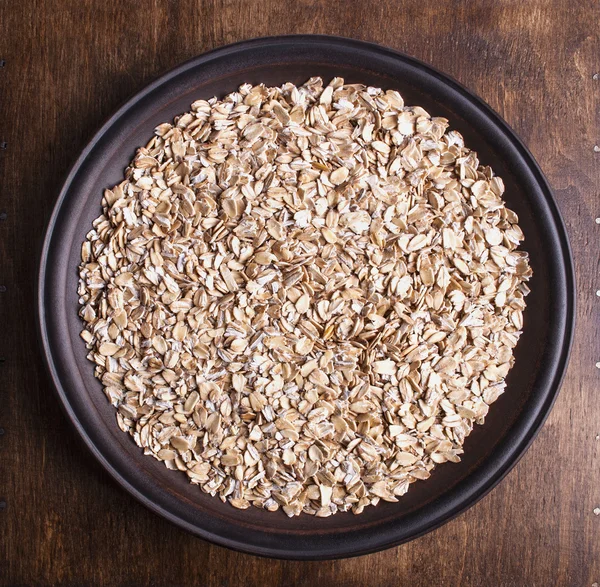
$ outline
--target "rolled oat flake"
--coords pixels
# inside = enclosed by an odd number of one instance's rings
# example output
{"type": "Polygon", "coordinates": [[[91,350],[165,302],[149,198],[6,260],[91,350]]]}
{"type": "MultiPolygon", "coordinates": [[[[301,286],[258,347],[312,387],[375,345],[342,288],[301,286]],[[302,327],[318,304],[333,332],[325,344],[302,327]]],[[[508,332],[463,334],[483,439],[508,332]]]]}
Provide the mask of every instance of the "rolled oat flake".
{"type": "Polygon", "coordinates": [[[437,464],[460,461],[464,442],[475,424],[482,424],[491,404],[502,394],[521,330],[530,269],[517,216],[503,202],[504,184],[442,119],[417,106],[407,106],[397,91],[311,78],[304,85],[272,87],[244,85],[223,99],[198,100],[172,123],[161,124],[147,146],[138,150],[121,183],[103,193],[103,210],[83,242],[79,289],[84,342],[122,430],[129,433],[145,453],[182,472],[203,491],[242,509],[253,506],[294,516],[303,513],[326,517],[342,510],[357,513],[381,500],[396,502],[415,480],[426,480],[437,464]]]}

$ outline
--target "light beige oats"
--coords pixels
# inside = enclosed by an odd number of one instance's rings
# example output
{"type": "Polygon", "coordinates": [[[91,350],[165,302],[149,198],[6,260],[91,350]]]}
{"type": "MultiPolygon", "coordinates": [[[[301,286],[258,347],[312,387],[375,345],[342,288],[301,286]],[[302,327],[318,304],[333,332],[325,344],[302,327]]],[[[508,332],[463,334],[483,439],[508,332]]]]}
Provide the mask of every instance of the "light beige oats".
{"type": "Polygon", "coordinates": [[[525,282],[531,274],[526,253],[516,249],[523,238],[516,215],[503,205],[504,183],[465,146],[461,135],[419,107],[406,107],[398,92],[345,84],[338,77],[325,87],[318,77],[299,87],[287,83],[280,88],[245,85],[222,100],[197,100],[188,113],[158,127],[154,138],[136,154],[122,183],[104,193],[103,211],[83,243],[79,290],[84,338],[107,396],[116,409],[119,426],[148,454],[183,472],[204,491],[243,509],[252,505],[293,516],[305,512],[322,517],[400,498],[414,480],[427,478],[436,464],[459,461],[465,438],[502,392],[523,324],[525,282]]]}

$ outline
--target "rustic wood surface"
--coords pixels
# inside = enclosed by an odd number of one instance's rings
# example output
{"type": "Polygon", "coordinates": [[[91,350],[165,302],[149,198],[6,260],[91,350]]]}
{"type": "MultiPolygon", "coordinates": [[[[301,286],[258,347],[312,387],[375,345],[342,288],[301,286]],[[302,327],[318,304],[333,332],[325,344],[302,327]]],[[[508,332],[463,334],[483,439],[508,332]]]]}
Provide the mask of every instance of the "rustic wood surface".
{"type": "Polygon", "coordinates": [[[220,0],[188,1],[3,0],[0,6],[0,180],[0,400],[0,583],[7,585],[368,585],[587,586],[600,581],[600,518],[592,512],[600,503],[600,375],[595,365],[600,356],[600,235],[600,155],[593,146],[600,143],[600,79],[592,78],[600,69],[600,3],[596,0],[505,0],[469,2],[416,1],[220,0]],[[43,368],[36,341],[34,286],[40,242],[62,178],[92,133],[121,102],[169,67],[214,47],[251,37],[289,33],[329,33],[378,42],[420,58],[455,77],[497,109],[530,147],[553,186],[571,238],[578,276],[578,325],[570,366],[561,394],[543,430],[520,463],[494,491],[466,513],[440,529],[401,547],[358,559],[312,563],[273,561],[236,553],[196,539],[149,512],[110,480],[81,444],[60,409],[43,368]]]}

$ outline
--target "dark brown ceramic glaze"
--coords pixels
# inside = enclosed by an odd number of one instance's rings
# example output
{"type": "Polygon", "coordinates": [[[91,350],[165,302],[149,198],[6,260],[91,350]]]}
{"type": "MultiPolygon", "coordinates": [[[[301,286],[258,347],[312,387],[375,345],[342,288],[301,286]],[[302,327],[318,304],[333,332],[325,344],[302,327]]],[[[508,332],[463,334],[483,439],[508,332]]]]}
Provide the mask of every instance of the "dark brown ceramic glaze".
{"type": "Polygon", "coordinates": [[[103,127],[85,149],[66,180],[49,225],[42,256],[39,278],[39,317],[41,338],[49,370],[65,411],[94,455],[120,484],[152,510],[193,533],[219,544],[256,554],[284,558],[309,559],[335,558],[368,553],[402,543],[442,524],[480,499],[511,469],[530,444],[551,409],[567,365],[573,328],[574,286],[572,263],[566,233],[548,184],[530,153],[496,113],[456,82],[416,60],[386,48],[347,39],[318,36],[297,36],[258,39],[225,47],[200,56],[167,73],[126,103],[103,127]],[[193,100],[226,94],[245,82],[278,85],[288,81],[299,83],[316,74],[325,78],[342,75],[346,80],[399,90],[407,104],[421,105],[433,115],[449,118],[451,126],[462,133],[470,147],[505,180],[507,205],[518,213],[534,271],[525,319],[525,330],[516,352],[515,368],[509,374],[507,392],[494,404],[484,427],[476,427],[466,443],[463,462],[439,466],[428,481],[416,483],[398,503],[367,508],[362,515],[340,514],[324,519],[307,516],[289,519],[282,513],[234,509],[189,484],[185,476],[146,456],[116,425],[114,409],[105,398],[79,335],[80,323],[77,313],[77,271],[81,242],[100,211],[101,191],[119,181],[136,148],[146,143],[156,125],[186,111],[193,100]]]}

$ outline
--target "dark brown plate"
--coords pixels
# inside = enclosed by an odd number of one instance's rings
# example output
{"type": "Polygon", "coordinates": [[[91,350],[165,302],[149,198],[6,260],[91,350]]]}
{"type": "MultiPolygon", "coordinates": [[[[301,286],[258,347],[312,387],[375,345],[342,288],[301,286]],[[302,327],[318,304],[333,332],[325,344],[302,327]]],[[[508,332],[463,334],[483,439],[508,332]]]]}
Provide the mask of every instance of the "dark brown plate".
{"type": "Polygon", "coordinates": [[[317,36],[295,36],[251,40],[212,51],[175,68],[133,97],[102,127],[80,156],[64,184],[48,228],[39,273],[39,324],[47,365],[65,411],[94,455],[121,485],[152,510],[193,533],[219,544],[255,554],[298,559],[335,558],[368,553],[404,542],[441,525],[480,499],[511,469],[530,444],[551,409],[566,368],[573,330],[574,278],[567,236],[549,187],[535,160],[503,120],[478,98],[451,79],[416,60],[381,46],[340,38],[317,36]],[[146,456],[116,425],[114,408],[106,400],[79,335],[77,275],[81,243],[99,213],[102,190],[118,182],[137,147],[146,143],[156,125],[188,110],[194,99],[225,95],[245,82],[279,85],[287,81],[299,83],[316,74],[325,78],[342,75],[347,81],[400,90],[407,104],[420,105],[434,115],[443,116],[464,135],[468,145],[505,180],[507,204],[518,213],[534,271],[525,319],[525,330],[516,352],[516,363],[508,378],[508,390],[493,406],[484,427],[477,426],[467,441],[462,463],[440,465],[428,481],[415,483],[401,501],[367,508],[362,515],[340,514],[324,519],[305,516],[289,520],[282,512],[270,513],[254,509],[239,511],[189,484],[185,476],[146,456]]]}

